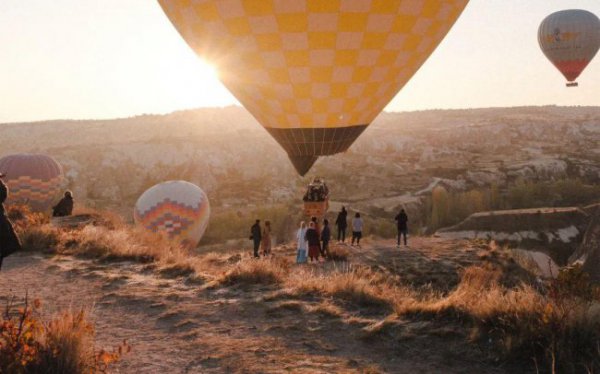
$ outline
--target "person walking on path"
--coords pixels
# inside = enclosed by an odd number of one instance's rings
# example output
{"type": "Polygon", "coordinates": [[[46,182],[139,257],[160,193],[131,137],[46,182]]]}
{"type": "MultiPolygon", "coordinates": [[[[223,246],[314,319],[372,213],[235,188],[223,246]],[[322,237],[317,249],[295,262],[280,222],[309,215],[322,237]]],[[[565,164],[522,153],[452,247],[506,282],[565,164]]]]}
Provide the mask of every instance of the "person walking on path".
{"type": "Polygon", "coordinates": [[[259,257],[259,248],[261,243],[262,235],[262,231],[260,225],[260,221],[258,218],[253,226],[252,224],[250,239],[254,241],[253,242],[254,248],[253,246],[254,257],[257,258],[259,257]]]}
{"type": "Polygon", "coordinates": [[[8,198],[9,192],[8,188],[2,179],[5,175],[0,172],[0,270],[4,258],[17,251],[21,250],[21,243],[10,221],[6,215],[4,205],[5,200],[8,198]]]}
{"type": "Polygon", "coordinates": [[[329,226],[329,221],[326,219],[324,219],[323,226],[323,228],[321,232],[321,239],[322,243],[321,250],[321,255],[325,258],[329,258],[329,251],[328,244],[330,240],[331,236],[331,234],[329,226]]]}
{"type": "Polygon", "coordinates": [[[407,234],[408,230],[407,225],[408,219],[407,214],[406,214],[404,209],[403,208],[395,218],[397,225],[398,234],[397,235],[397,246],[399,249],[401,242],[401,237],[403,234],[404,240],[404,245],[407,246],[407,234]]]}
{"type": "Polygon", "coordinates": [[[360,213],[357,212],[354,217],[352,221],[352,241],[351,245],[354,245],[355,240],[358,247],[360,247],[360,240],[362,237],[363,225],[363,221],[361,217],[360,218],[360,213]]]}
{"type": "Polygon", "coordinates": [[[74,204],[74,203],[71,191],[66,191],[63,198],[59,201],[57,205],[53,207],[53,217],[60,217],[71,216],[74,204]]]}
{"type": "Polygon", "coordinates": [[[337,227],[337,238],[338,242],[342,242],[342,244],[345,240],[346,231],[347,227],[347,212],[344,206],[342,206],[342,208],[340,212],[339,212],[335,223],[337,227]]]}
{"type": "Polygon", "coordinates": [[[319,236],[315,228],[315,223],[311,221],[309,225],[309,228],[306,233],[305,237],[308,243],[308,255],[311,262],[316,261],[318,262],[319,258],[319,249],[320,245],[319,236]]]}
{"type": "Polygon", "coordinates": [[[306,225],[304,221],[302,221],[296,235],[297,241],[297,256],[296,261],[298,264],[307,263],[308,247],[308,243],[306,239],[306,234],[307,230],[306,225]]]}
{"type": "Polygon", "coordinates": [[[271,254],[271,228],[270,221],[266,220],[268,221],[265,221],[265,226],[263,229],[261,238],[262,242],[261,244],[263,255],[263,256],[267,256],[271,254]]]}

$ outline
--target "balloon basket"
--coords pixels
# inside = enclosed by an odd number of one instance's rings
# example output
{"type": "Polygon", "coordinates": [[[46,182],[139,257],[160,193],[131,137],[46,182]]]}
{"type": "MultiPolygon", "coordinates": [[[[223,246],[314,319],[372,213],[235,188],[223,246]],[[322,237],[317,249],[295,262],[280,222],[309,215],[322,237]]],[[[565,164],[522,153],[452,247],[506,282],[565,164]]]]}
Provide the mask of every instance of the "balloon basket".
{"type": "Polygon", "coordinates": [[[578,83],[576,82],[568,82],[567,84],[566,82],[566,87],[578,87],[578,83]]]}

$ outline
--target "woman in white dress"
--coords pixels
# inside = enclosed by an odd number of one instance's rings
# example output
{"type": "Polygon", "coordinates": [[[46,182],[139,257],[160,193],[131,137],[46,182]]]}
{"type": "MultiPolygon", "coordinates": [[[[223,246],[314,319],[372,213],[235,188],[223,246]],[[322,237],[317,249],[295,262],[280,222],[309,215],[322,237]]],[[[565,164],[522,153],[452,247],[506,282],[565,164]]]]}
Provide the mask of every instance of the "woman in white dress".
{"type": "Polygon", "coordinates": [[[297,232],[297,258],[296,260],[298,264],[305,263],[307,262],[308,243],[305,237],[306,231],[306,225],[304,221],[302,221],[299,228],[297,232]]]}

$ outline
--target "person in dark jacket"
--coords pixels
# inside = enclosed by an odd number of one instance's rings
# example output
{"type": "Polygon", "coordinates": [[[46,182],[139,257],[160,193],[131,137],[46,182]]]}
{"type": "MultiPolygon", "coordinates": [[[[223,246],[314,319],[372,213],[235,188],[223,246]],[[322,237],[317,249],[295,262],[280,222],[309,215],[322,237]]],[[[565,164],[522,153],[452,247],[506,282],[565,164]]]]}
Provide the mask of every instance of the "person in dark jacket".
{"type": "Polygon", "coordinates": [[[337,238],[338,242],[342,242],[342,244],[345,240],[345,236],[347,227],[347,212],[345,208],[346,207],[342,207],[341,211],[339,212],[335,222],[337,227],[337,238]]]}
{"type": "Polygon", "coordinates": [[[408,219],[407,214],[406,214],[404,209],[403,208],[395,218],[397,225],[398,234],[397,235],[397,247],[400,247],[401,239],[402,234],[404,237],[404,245],[407,246],[407,234],[408,230],[407,225],[408,219]]]}
{"type": "Polygon", "coordinates": [[[321,239],[322,243],[321,250],[321,254],[324,258],[328,258],[329,257],[329,253],[328,244],[330,240],[331,235],[329,225],[329,221],[326,219],[324,219],[323,224],[323,228],[321,232],[321,239]]]}
{"type": "Polygon", "coordinates": [[[306,232],[305,237],[308,243],[308,255],[311,262],[319,260],[320,244],[319,236],[317,232],[315,227],[315,223],[311,221],[309,224],[309,228],[306,232]]]}
{"type": "Polygon", "coordinates": [[[0,173],[0,214],[4,215],[5,212],[4,207],[4,203],[5,201],[8,197],[8,187],[4,183],[2,179],[4,176],[4,174],[0,173]]]}
{"type": "Polygon", "coordinates": [[[21,243],[10,221],[6,215],[4,205],[5,200],[8,198],[9,192],[8,188],[3,181],[4,174],[0,173],[0,270],[2,266],[3,259],[9,255],[21,249],[21,243]]]}
{"type": "Polygon", "coordinates": [[[251,230],[251,234],[250,237],[253,241],[254,248],[254,257],[258,258],[259,256],[259,250],[262,238],[262,231],[260,225],[260,221],[258,218],[253,226],[252,224],[251,230]]]}
{"type": "Polygon", "coordinates": [[[70,216],[72,213],[74,203],[71,191],[66,191],[63,198],[59,202],[56,206],[53,207],[53,217],[59,217],[70,216]]]}

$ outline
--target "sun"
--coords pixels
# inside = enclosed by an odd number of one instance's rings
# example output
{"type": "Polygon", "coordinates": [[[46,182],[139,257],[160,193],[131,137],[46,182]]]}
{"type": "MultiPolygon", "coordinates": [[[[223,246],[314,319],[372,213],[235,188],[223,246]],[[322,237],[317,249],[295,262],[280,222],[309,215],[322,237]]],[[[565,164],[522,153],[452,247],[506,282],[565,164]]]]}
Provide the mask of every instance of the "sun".
{"type": "Polygon", "coordinates": [[[189,107],[206,107],[223,106],[237,104],[237,101],[219,80],[219,72],[217,68],[205,60],[198,57],[192,54],[184,54],[178,58],[170,71],[168,79],[172,90],[175,94],[179,102],[189,107]]]}

